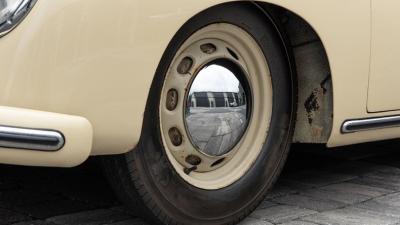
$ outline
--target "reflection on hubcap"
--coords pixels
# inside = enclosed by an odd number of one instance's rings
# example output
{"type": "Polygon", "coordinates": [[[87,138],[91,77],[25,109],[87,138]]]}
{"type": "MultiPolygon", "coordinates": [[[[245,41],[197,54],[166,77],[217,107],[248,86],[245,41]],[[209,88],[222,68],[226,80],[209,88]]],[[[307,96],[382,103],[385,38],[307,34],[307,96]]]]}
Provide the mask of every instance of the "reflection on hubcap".
{"type": "Polygon", "coordinates": [[[188,93],[185,111],[185,119],[187,130],[193,145],[204,154],[212,156],[221,156],[230,152],[239,141],[245,132],[248,122],[249,108],[248,99],[250,93],[247,93],[246,77],[242,69],[235,63],[229,60],[215,60],[202,68],[195,77],[188,93]]]}

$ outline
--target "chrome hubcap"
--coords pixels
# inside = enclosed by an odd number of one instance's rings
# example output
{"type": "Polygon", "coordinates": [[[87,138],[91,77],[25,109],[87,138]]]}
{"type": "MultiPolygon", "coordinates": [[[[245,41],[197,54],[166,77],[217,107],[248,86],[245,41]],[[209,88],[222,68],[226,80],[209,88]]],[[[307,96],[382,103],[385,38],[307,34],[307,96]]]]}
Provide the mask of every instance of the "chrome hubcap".
{"type": "MultiPolygon", "coordinates": [[[[230,153],[236,144],[239,142],[245,131],[248,123],[250,108],[248,104],[249,100],[248,87],[245,72],[234,62],[227,59],[217,59],[202,67],[195,76],[188,93],[185,114],[185,119],[188,135],[192,143],[200,153],[212,156],[221,156],[230,153]]],[[[210,45],[203,45],[202,50],[210,45]]]]}

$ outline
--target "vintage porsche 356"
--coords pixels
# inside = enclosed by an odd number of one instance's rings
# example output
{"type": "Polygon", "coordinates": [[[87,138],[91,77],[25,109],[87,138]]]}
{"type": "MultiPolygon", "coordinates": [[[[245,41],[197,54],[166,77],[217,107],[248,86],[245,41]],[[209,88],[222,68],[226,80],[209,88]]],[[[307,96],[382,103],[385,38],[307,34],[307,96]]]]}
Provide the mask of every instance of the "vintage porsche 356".
{"type": "Polygon", "coordinates": [[[262,0],[258,1],[186,0],[153,1],[123,0],[0,0],[0,163],[31,166],[72,167],[81,164],[90,156],[99,156],[105,171],[118,196],[140,214],[157,224],[176,224],[213,225],[234,224],[246,217],[265,197],[279,175],[292,143],[324,143],[331,147],[400,137],[400,43],[399,0],[262,0]]]}

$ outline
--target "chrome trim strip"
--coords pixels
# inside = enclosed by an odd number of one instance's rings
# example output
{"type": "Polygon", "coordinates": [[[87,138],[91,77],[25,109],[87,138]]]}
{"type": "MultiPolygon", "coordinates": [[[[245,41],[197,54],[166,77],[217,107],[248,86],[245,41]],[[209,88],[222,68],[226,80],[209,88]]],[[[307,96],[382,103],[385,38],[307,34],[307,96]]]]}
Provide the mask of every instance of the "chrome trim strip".
{"type": "Polygon", "coordinates": [[[9,33],[11,31],[17,26],[18,26],[20,22],[24,19],[33,7],[37,1],[38,0],[23,0],[20,4],[10,16],[10,18],[6,21],[5,22],[0,24],[0,38],[5,35],[9,33]]]}
{"type": "Polygon", "coordinates": [[[60,132],[56,131],[35,129],[25,128],[21,128],[5,126],[0,126],[0,147],[8,148],[25,149],[29,150],[46,151],[55,151],[59,150],[64,146],[65,142],[64,136],[60,132]]]}
{"type": "Polygon", "coordinates": [[[376,118],[372,118],[353,120],[349,120],[344,122],[342,126],[342,133],[350,133],[370,130],[396,127],[400,127],[400,115],[396,116],[380,117],[376,118]]]}

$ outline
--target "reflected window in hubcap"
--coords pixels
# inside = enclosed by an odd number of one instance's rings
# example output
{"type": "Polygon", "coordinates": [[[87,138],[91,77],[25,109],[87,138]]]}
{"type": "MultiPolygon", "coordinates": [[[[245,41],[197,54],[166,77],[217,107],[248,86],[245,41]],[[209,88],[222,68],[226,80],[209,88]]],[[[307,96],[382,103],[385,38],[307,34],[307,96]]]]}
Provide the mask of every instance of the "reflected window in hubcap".
{"type": "Polygon", "coordinates": [[[247,127],[250,111],[250,94],[245,74],[241,68],[235,62],[225,59],[220,59],[207,64],[206,66],[202,67],[196,75],[192,83],[186,99],[185,120],[188,134],[193,145],[202,153],[211,156],[221,156],[229,153],[241,139],[247,127]]]}

